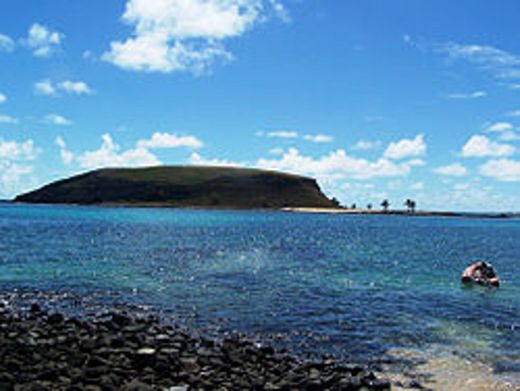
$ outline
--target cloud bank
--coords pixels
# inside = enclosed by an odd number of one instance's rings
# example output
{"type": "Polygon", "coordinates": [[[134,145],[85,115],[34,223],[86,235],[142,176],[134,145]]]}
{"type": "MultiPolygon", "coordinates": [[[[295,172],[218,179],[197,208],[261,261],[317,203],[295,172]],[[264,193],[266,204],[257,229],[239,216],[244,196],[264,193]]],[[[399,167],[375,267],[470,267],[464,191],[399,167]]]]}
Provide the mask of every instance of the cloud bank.
{"type": "Polygon", "coordinates": [[[284,19],[286,12],[282,4],[277,0],[162,0],[152,2],[148,0],[128,0],[125,11],[122,17],[123,22],[133,28],[132,36],[123,41],[112,41],[109,49],[101,58],[125,70],[166,73],[184,71],[200,74],[208,70],[216,61],[227,62],[232,60],[233,56],[224,46],[225,40],[241,36],[263,21],[272,13],[284,19]]]}

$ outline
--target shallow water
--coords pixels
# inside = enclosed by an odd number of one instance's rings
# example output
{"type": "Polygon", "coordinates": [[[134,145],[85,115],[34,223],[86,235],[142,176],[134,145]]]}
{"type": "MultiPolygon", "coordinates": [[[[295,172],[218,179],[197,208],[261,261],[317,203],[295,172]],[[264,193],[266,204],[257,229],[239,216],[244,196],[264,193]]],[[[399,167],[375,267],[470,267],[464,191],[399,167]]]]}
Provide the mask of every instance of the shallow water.
{"type": "Polygon", "coordinates": [[[314,353],[332,353],[356,362],[377,364],[400,373],[415,370],[442,379],[460,377],[474,388],[479,385],[494,384],[494,388],[520,383],[520,220],[363,215],[323,215],[269,212],[216,211],[11,205],[0,205],[0,287],[7,291],[16,288],[74,292],[85,297],[96,296],[106,303],[145,303],[165,313],[184,315],[201,326],[218,323],[221,328],[239,330],[275,338],[293,350],[314,353]],[[492,261],[503,282],[501,289],[465,288],[459,284],[459,274],[477,257],[492,261]],[[477,370],[472,372],[462,362],[477,370]]]}

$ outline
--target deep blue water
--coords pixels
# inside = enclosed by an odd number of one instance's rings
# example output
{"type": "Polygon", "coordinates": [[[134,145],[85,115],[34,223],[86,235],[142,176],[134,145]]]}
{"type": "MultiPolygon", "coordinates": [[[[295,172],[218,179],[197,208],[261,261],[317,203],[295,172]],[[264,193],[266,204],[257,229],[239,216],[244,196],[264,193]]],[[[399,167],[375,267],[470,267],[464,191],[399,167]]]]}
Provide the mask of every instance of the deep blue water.
{"type": "Polygon", "coordinates": [[[73,292],[87,298],[91,294],[108,302],[148,304],[167,313],[194,316],[199,325],[218,324],[224,328],[277,336],[295,350],[336,353],[354,361],[366,363],[380,361],[395,348],[427,349],[431,346],[446,346],[467,360],[486,363],[499,372],[520,372],[520,220],[361,215],[318,215],[276,212],[220,211],[9,205],[0,205],[0,289],[9,290],[16,288],[73,292]],[[459,275],[468,264],[479,257],[492,262],[503,282],[501,289],[465,288],[459,284],[459,275]]]}

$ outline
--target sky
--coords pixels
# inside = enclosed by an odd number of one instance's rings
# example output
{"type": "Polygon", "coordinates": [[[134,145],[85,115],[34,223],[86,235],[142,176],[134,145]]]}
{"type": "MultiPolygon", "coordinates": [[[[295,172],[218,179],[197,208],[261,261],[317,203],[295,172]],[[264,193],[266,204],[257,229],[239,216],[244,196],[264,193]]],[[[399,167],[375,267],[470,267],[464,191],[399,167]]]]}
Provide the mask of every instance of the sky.
{"type": "Polygon", "coordinates": [[[418,209],[470,211],[520,211],[520,2],[513,0],[490,1],[468,0],[196,0],[1,0],[0,5],[0,198],[8,198],[61,178],[103,167],[167,165],[232,165],[278,170],[315,177],[326,194],[347,205],[378,207],[383,199],[389,199],[392,208],[402,209],[405,198],[415,199],[418,209]]]}

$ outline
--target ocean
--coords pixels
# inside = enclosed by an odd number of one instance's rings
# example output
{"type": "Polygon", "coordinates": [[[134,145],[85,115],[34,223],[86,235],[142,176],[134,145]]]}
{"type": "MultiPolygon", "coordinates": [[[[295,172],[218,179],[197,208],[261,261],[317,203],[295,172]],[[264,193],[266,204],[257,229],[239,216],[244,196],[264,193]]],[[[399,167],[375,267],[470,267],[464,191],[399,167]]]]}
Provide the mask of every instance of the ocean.
{"type": "Polygon", "coordinates": [[[520,385],[520,219],[501,219],[422,217],[390,215],[328,215],[267,211],[231,211],[26,205],[0,204],[0,289],[4,292],[30,292],[57,293],[63,297],[76,297],[74,301],[61,300],[60,305],[79,315],[104,308],[123,307],[148,309],[190,327],[216,335],[236,330],[302,355],[333,355],[341,360],[369,365],[398,380],[404,377],[434,383],[436,389],[514,389],[520,385]],[[493,264],[503,283],[499,289],[461,286],[459,278],[464,268],[476,259],[487,260],[493,264]]]}

